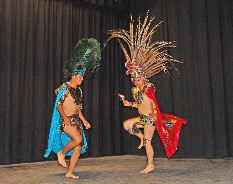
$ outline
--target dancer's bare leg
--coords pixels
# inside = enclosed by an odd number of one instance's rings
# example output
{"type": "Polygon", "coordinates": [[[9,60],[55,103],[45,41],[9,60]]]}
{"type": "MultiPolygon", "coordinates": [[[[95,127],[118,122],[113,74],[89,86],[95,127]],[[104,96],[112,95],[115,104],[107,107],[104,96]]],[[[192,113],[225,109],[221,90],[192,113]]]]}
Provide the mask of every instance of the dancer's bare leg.
{"type": "Polygon", "coordinates": [[[65,125],[64,129],[63,129],[66,134],[71,137],[72,140],[57,154],[58,158],[58,162],[64,167],[67,167],[67,165],[65,161],[65,156],[67,152],[71,150],[77,146],[81,144],[82,140],[82,138],[76,127],[72,127],[70,124],[69,126],[65,125]]]}
{"type": "MultiPolygon", "coordinates": [[[[140,118],[138,117],[134,117],[136,118],[132,118],[127,120],[123,122],[123,126],[126,131],[129,131],[127,130],[132,129],[132,127],[134,124],[135,123],[139,122],[140,118]]],[[[140,139],[140,143],[138,147],[138,149],[141,149],[143,146],[143,137],[144,137],[142,133],[143,132],[132,133],[131,131],[131,134],[136,136],[140,139]]],[[[141,125],[137,125],[137,128],[143,128],[143,126],[141,125]]]]}
{"type": "Polygon", "coordinates": [[[154,156],[154,151],[152,146],[151,141],[152,140],[155,129],[155,126],[149,125],[145,125],[144,128],[144,144],[146,149],[147,159],[147,164],[146,168],[139,172],[142,173],[148,173],[154,170],[155,169],[154,164],[153,158],[154,156]]]}
{"type": "Polygon", "coordinates": [[[74,169],[78,162],[80,155],[81,146],[78,146],[74,148],[74,151],[72,155],[70,160],[70,164],[68,170],[67,174],[66,172],[66,177],[72,178],[75,179],[79,179],[79,176],[74,175],[74,169]]]}

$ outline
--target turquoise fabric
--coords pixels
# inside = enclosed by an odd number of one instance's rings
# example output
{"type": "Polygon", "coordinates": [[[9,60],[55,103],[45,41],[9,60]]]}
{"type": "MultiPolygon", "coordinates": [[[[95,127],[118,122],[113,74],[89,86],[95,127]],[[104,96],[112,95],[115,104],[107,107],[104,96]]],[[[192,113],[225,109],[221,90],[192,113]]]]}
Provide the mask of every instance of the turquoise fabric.
{"type": "MultiPolygon", "coordinates": [[[[51,125],[50,130],[48,142],[48,147],[44,155],[46,158],[50,155],[51,151],[55,152],[56,154],[62,150],[65,145],[71,141],[71,138],[63,132],[61,132],[59,131],[60,121],[60,114],[57,108],[57,104],[63,95],[66,90],[66,88],[64,87],[62,88],[61,88],[58,94],[55,102],[54,109],[52,117],[51,125]]],[[[83,154],[86,152],[87,148],[87,142],[86,137],[84,131],[82,131],[83,146],[81,150],[81,154],[83,154]]],[[[71,156],[73,152],[73,150],[71,150],[65,155],[67,156],[71,156]]]]}

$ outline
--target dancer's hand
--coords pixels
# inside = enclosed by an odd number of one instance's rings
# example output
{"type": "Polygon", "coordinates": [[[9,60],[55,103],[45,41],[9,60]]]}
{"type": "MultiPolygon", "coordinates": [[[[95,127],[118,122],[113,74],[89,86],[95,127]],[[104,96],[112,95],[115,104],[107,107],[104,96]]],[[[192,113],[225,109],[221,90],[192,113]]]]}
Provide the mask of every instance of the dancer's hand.
{"type": "Polygon", "coordinates": [[[120,99],[118,100],[123,101],[125,100],[125,96],[122,94],[118,93],[118,95],[120,99]]]}
{"type": "Polygon", "coordinates": [[[86,129],[90,129],[91,127],[90,123],[88,121],[84,121],[83,123],[86,129]]]}

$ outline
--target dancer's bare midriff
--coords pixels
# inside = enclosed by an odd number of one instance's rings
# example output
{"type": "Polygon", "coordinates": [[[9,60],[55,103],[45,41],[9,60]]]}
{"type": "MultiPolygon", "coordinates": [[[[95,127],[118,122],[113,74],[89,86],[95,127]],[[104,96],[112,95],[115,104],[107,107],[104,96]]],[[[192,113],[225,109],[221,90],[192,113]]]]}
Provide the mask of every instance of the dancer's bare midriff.
{"type": "Polygon", "coordinates": [[[156,113],[153,101],[150,99],[145,95],[143,97],[143,103],[137,105],[138,112],[139,114],[154,115],[155,121],[157,117],[156,118],[156,113]]]}

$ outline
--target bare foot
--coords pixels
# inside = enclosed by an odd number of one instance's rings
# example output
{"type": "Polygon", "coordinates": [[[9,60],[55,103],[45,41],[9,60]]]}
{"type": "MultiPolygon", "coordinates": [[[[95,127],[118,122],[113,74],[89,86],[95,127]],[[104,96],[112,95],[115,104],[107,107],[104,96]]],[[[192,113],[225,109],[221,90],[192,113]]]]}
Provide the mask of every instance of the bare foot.
{"type": "Polygon", "coordinates": [[[147,167],[143,170],[140,171],[141,174],[144,174],[149,173],[153,171],[154,171],[155,168],[154,165],[147,165],[147,167]]]}
{"type": "Polygon", "coordinates": [[[66,175],[65,175],[67,178],[78,179],[81,177],[75,175],[72,173],[66,173],[66,175]]]}
{"type": "Polygon", "coordinates": [[[59,164],[60,164],[64,167],[65,167],[66,169],[67,165],[65,161],[65,157],[62,152],[61,150],[57,155],[59,164]]]}
{"type": "Polygon", "coordinates": [[[138,147],[138,149],[141,149],[144,145],[142,140],[140,144],[138,147]]]}

